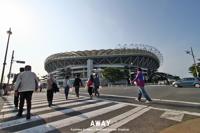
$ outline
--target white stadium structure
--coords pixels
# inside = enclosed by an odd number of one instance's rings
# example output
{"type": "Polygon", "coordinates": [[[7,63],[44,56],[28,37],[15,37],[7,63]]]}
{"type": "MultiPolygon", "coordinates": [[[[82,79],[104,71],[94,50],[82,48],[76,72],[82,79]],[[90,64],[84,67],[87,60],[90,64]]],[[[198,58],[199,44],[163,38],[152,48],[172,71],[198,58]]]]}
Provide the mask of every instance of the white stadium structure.
{"type": "Polygon", "coordinates": [[[138,44],[132,44],[130,45],[119,45],[120,47],[113,49],[88,50],[80,51],[75,51],[59,53],[51,55],[50,56],[46,58],[44,65],[45,69],[48,73],[52,73],[58,79],[63,79],[67,72],[68,71],[70,71],[71,77],[74,78],[78,73],[83,79],[87,79],[91,73],[95,72],[99,73],[101,71],[105,68],[109,67],[116,68],[121,68],[128,67],[132,69],[139,67],[141,67],[145,73],[155,72],[160,66],[163,61],[163,57],[161,53],[157,49],[153,47],[148,45],[138,44]]]}

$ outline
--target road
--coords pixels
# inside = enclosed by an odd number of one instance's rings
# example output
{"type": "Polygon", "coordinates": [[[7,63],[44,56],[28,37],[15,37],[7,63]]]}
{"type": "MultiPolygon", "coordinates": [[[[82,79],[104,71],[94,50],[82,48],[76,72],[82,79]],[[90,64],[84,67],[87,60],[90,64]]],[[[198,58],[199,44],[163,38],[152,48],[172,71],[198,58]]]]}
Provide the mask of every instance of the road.
{"type": "Polygon", "coordinates": [[[152,103],[137,102],[133,98],[137,96],[137,88],[131,87],[118,87],[101,88],[101,96],[92,100],[89,99],[86,88],[81,88],[81,96],[78,100],[74,95],[74,92],[71,92],[68,100],[65,100],[63,92],[57,93],[54,96],[53,106],[51,108],[47,106],[46,96],[45,91],[41,93],[37,92],[33,94],[32,107],[32,116],[30,120],[26,120],[25,113],[23,118],[17,119],[15,116],[18,111],[14,109],[13,102],[13,95],[2,97],[5,101],[0,112],[0,132],[4,132],[41,133],[47,132],[58,133],[72,133],[83,132],[87,133],[100,132],[123,133],[157,133],[166,131],[170,127],[184,123],[188,121],[195,120],[200,117],[199,106],[200,108],[198,93],[200,96],[200,90],[197,88],[173,88],[169,86],[147,86],[147,90],[153,99],[152,103]]]}
{"type": "MultiPolygon", "coordinates": [[[[196,112],[200,112],[199,107],[200,109],[200,88],[188,88],[184,87],[180,88],[176,88],[171,86],[159,85],[148,85],[150,86],[146,86],[146,90],[154,101],[154,102],[151,103],[151,106],[164,108],[180,110],[191,111],[196,112]]],[[[101,94],[101,98],[119,101],[121,102],[136,103],[138,103],[134,100],[137,96],[137,87],[131,86],[127,87],[121,86],[113,87],[104,87],[101,89],[100,90],[101,94]]],[[[85,93],[83,94],[87,93],[87,90],[86,89],[82,89],[81,92],[85,93]]],[[[141,103],[140,103],[138,104],[143,104],[141,103]]]]}

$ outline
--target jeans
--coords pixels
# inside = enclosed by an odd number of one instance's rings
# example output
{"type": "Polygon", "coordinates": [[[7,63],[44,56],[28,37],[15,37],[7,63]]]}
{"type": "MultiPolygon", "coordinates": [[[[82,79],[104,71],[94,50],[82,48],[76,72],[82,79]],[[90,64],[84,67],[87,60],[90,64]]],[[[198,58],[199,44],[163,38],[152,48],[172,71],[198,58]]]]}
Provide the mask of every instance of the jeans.
{"type": "Polygon", "coordinates": [[[64,94],[65,92],[66,101],[68,99],[69,87],[67,87],[69,86],[65,87],[64,94]]]}
{"type": "Polygon", "coordinates": [[[140,87],[138,90],[138,100],[141,100],[142,95],[147,99],[145,100],[152,101],[151,99],[145,90],[145,88],[144,87],[140,87]]]}

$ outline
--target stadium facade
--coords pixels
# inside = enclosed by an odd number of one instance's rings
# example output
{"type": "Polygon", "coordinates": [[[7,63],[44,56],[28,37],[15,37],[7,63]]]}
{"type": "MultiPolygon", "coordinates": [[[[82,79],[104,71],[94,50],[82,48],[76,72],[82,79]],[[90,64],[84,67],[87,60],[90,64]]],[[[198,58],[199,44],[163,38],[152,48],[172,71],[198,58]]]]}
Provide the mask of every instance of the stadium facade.
{"type": "Polygon", "coordinates": [[[132,70],[137,67],[141,67],[146,74],[151,73],[157,71],[157,70],[160,66],[163,60],[162,54],[155,48],[151,46],[147,45],[139,44],[141,45],[135,44],[137,45],[132,45],[120,47],[121,48],[112,49],[90,50],[79,51],[75,51],[53,54],[46,58],[44,65],[45,69],[48,73],[52,73],[58,79],[63,79],[66,74],[70,71],[71,75],[72,79],[73,78],[78,74],[84,79],[85,78],[87,79],[91,73],[96,72],[94,73],[99,73],[104,69],[108,67],[117,68],[122,68],[127,67],[132,70]]]}

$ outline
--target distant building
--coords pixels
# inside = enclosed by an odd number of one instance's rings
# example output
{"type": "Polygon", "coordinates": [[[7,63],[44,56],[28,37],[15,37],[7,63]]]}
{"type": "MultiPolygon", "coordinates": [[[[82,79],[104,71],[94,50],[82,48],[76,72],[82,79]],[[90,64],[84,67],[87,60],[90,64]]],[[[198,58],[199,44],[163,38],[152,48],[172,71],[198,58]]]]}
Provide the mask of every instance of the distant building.
{"type": "Polygon", "coordinates": [[[63,79],[63,78],[68,72],[73,77],[75,77],[75,75],[79,74],[81,78],[86,79],[94,72],[96,73],[100,73],[103,69],[108,67],[117,68],[123,68],[128,67],[132,73],[135,71],[135,68],[140,67],[142,68],[144,72],[148,75],[150,73],[157,71],[161,64],[163,59],[161,54],[156,48],[146,45],[135,45],[132,47],[125,47],[113,49],[90,50],[78,51],[74,51],[54,54],[46,58],[44,65],[45,69],[48,73],[53,73],[56,78],[59,79],[63,79]]]}

